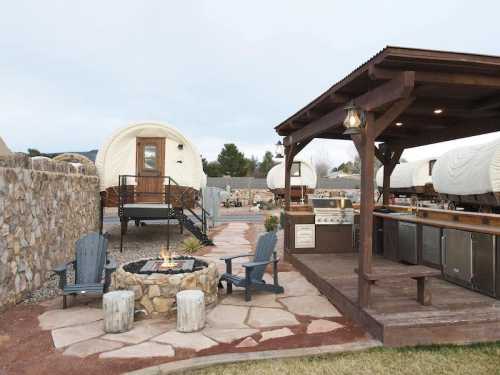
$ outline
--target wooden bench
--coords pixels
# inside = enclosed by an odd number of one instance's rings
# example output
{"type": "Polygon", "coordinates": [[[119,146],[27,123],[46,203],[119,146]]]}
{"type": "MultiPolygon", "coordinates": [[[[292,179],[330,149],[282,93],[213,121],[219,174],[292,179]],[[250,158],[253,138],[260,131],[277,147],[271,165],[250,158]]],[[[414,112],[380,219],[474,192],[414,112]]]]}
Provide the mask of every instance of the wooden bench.
{"type": "MultiPolygon", "coordinates": [[[[442,271],[425,266],[417,265],[408,266],[400,264],[396,264],[392,266],[377,267],[370,272],[363,275],[363,278],[373,284],[377,281],[386,279],[409,278],[415,279],[417,282],[417,299],[420,304],[428,306],[432,304],[432,294],[430,288],[430,277],[436,277],[441,276],[441,272],[442,271]]],[[[357,274],[359,269],[354,269],[357,274]]]]}

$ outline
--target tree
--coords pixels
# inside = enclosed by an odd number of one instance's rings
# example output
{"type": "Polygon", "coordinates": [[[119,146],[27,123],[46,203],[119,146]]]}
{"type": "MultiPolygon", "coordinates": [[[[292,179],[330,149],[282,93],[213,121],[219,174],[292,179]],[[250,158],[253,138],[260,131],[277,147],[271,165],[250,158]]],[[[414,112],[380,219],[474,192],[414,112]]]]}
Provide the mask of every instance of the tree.
{"type": "Polygon", "coordinates": [[[262,161],[259,166],[259,176],[261,177],[265,177],[271,168],[275,166],[277,164],[276,163],[273,159],[273,155],[270,151],[266,151],[263,157],[262,161]]]}
{"type": "Polygon", "coordinates": [[[27,150],[29,157],[33,157],[40,156],[42,155],[40,151],[36,149],[32,148],[28,148],[27,150]]]}
{"type": "Polygon", "coordinates": [[[257,170],[259,164],[257,158],[254,156],[253,155],[250,159],[246,159],[246,164],[247,164],[246,168],[247,172],[247,176],[251,176],[255,177],[257,170]]]}
{"type": "Polygon", "coordinates": [[[229,143],[231,144],[225,144],[223,148],[219,154],[217,160],[220,165],[222,174],[227,175],[234,177],[241,177],[246,175],[247,169],[247,163],[243,153],[239,151],[235,144],[229,143]]]}
{"type": "Polygon", "coordinates": [[[329,174],[328,173],[330,167],[329,164],[325,161],[323,160],[321,160],[315,163],[315,167],[316,173],[318,177],[325,177],[329,174]]]}
{"type": "Polygon", "coordinates": [[[216,161],[211,161],[213,162],[208,162],[206,167],[205,172],[206,173],[208,177],[222,177],[223,175],[222,170],[220,164],[216,161]]]}

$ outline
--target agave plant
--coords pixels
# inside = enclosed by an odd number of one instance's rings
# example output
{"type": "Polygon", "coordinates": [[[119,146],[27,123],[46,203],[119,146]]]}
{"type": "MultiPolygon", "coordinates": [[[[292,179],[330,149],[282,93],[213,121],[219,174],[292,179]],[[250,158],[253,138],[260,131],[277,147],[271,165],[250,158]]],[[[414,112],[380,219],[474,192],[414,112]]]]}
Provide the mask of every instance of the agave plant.
{"type": "Polygon", "coordinates": [[[199,240],[194,237],[190,237],[181,242],[181,250],[185,253],[190,254],[195,253],[203,247],[203,245],[199,240]]]}

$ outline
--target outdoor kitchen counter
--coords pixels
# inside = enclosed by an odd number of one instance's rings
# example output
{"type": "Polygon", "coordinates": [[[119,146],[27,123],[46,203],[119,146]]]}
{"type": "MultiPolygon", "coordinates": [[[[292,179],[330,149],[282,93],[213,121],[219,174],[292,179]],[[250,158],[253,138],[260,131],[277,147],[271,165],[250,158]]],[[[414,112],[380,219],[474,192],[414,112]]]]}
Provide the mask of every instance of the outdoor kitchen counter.
{"type": "MultiPolygon", "coordinates": [[[[400,213],[393,214],[389,213],[374,212],[373,215],[380,218],[426,225],[443,228],[462,230],[465,231],[482,233],[500,236],[500,226],[496,224],[472,224],[451,220],[430,218],[426,218],[409,214],[405,215],[400,213]]],[[[458,212],[456,215],[460,215],[458,212]]]]}

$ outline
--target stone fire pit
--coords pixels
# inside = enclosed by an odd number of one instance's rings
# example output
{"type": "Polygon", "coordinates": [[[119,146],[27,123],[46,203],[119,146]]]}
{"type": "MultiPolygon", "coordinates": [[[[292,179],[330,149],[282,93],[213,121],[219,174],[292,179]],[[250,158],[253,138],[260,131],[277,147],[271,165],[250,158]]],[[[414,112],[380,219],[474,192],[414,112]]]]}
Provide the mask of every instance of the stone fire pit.
{"type": "Polygon", "coordinates": [[[119,267],[112,277],[112,288],[116,290],[125,289],[134,291],[135,295],[135,308],[138,310],[144,310],[148,317],[168,316],[174,314],[176,310],[175,299],[176,293],[182,290],[196,289],[201,290],[205,293],[205,303],[208,305],[217,303],[218,281],[218,271],[214,262],[208,262],[200,259],[189,257],[177,257],[173,260],[190,259],[194,259],[194,268],[191,272],[180,269],[166,270],[153,273],[139,273],[149,259],[143,259],[127,263],[119,267]]]}

